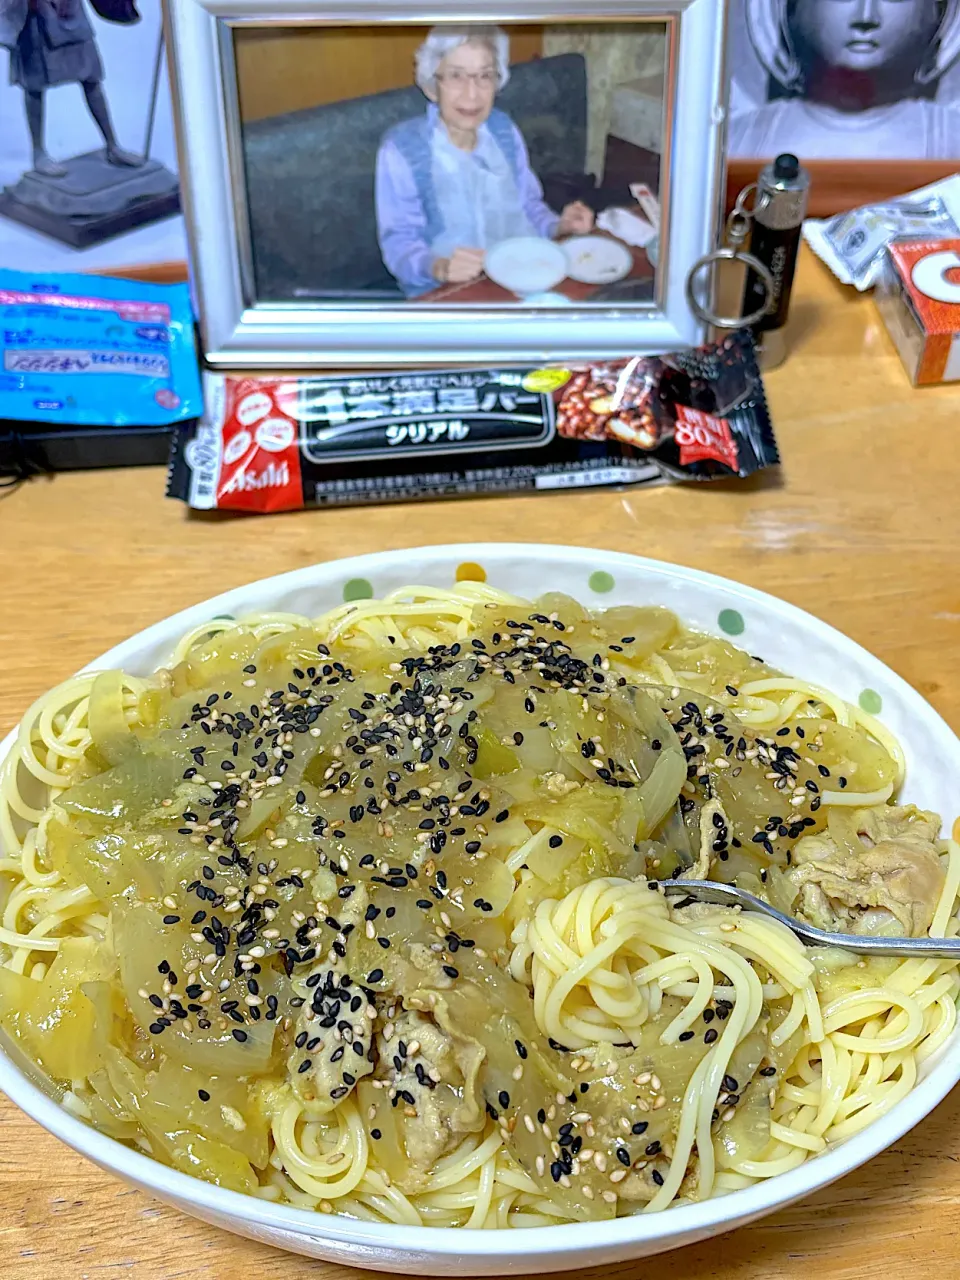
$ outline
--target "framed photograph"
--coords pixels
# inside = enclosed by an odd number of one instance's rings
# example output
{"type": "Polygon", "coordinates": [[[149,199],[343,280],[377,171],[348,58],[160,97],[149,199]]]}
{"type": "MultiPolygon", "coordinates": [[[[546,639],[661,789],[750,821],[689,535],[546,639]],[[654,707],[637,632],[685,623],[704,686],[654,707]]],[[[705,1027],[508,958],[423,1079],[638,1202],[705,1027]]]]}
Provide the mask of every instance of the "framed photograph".
{"type": "Polygon", "coordinates": [[[507,8],[476,0],[419,9],[400,0],[340,0],[167,0],[167,24],[180,143],[181,174],[206,359],[216,367],[371,366],[603,357],[683,347],[701,340],[704,332],[684,301],[689,268],[715,243],[722,174],[724,6],[710,0],[517,0],[507,8]]]}
{"type": "Polygon", "coordinates": [[[960,155],[960,10],[954,0],[731,0],[729,19],[730,111],[728,138],[732,186],[753,180],[760,165],[784,150],[796,153],[812,172],[812,213],[822,215],[900,194],[955,172],[960,155]]]}

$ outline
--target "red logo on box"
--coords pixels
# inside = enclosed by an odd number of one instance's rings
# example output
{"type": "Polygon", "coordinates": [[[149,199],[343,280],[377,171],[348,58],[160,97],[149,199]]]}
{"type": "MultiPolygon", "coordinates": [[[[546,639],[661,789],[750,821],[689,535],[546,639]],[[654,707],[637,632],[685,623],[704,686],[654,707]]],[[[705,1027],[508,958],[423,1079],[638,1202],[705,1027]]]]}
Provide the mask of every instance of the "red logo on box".
{"type": "Polygon", "coordinates": [[[888,251],[914,304],[922,324],[929,334],[960,332],[960,239],[924,240],[893,243],[888,251]]]}

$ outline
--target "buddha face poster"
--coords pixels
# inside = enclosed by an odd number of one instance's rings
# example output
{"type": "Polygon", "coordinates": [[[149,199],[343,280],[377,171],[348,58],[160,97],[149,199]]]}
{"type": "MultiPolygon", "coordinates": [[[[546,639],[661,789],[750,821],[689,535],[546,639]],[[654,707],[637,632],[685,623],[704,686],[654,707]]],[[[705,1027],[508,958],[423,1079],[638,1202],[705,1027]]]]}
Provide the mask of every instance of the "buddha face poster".
{"type": "Polygon", "coordinates": [[[733,0],[730,16],[731,85],[729,147],[732,157],[767,159],[786,149],[806,159],[891,160],[948,160],[960,157],[960,6],[957,0],[733,0]]]}

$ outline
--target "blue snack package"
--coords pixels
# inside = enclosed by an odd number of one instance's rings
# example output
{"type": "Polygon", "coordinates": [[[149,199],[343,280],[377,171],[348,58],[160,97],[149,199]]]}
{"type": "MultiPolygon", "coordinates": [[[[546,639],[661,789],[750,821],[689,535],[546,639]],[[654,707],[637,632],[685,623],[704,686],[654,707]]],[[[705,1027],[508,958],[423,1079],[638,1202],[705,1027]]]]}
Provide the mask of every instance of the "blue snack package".
{"type": "Polygon", "coordinates": [[[166,426],[201,416],[203,410],[202,389],[195,347],[193,314],[187,284],[157,284],[77,274],[31,273],[0,269],[0,419],[101,427],[166,426]]]}

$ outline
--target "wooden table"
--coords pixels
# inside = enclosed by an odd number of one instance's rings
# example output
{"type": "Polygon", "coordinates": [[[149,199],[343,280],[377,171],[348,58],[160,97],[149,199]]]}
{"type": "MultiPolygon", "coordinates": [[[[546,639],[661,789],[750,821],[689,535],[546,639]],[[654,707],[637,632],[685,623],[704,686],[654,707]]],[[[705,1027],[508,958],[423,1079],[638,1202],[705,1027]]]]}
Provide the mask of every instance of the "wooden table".
{"type": "MultiPolygon", "coordinates": [[[[645,554],[736,577],[815,612],[868,647],[916,686],[960,731],[960,504],[955,496],[960,457],[960,387],[912,391],[869,301],[843,289],[808,255],[803,261],[792,316],[793,355],[767,382],[783,456],[783,475],[746,483],[637,492],[588,492],[306,513],[257,519],[202,519],[163,499],[163,471],[65,475],[36,481],[0,496],[0,654],[0,729],[11,726],[33,698],[120,639],[221,589],[323,559],[410,544],[492,538],[560,541],[645,554]]],[[[959,1090],[895,1148],[817,1196],[733,1235],[617,1269],[623,1280],[848,1280],[957,1276],[960,1265],[960,1095],[959,1090]]],[[[128,1188],[55,1141],[6,1102],[0,1102],[0,1272],[5,1280],[80,1280],[129,1275],[138,1280],[350,1280],[349,1270],[306,1261],[220,1233],[128,1188]]]]}

